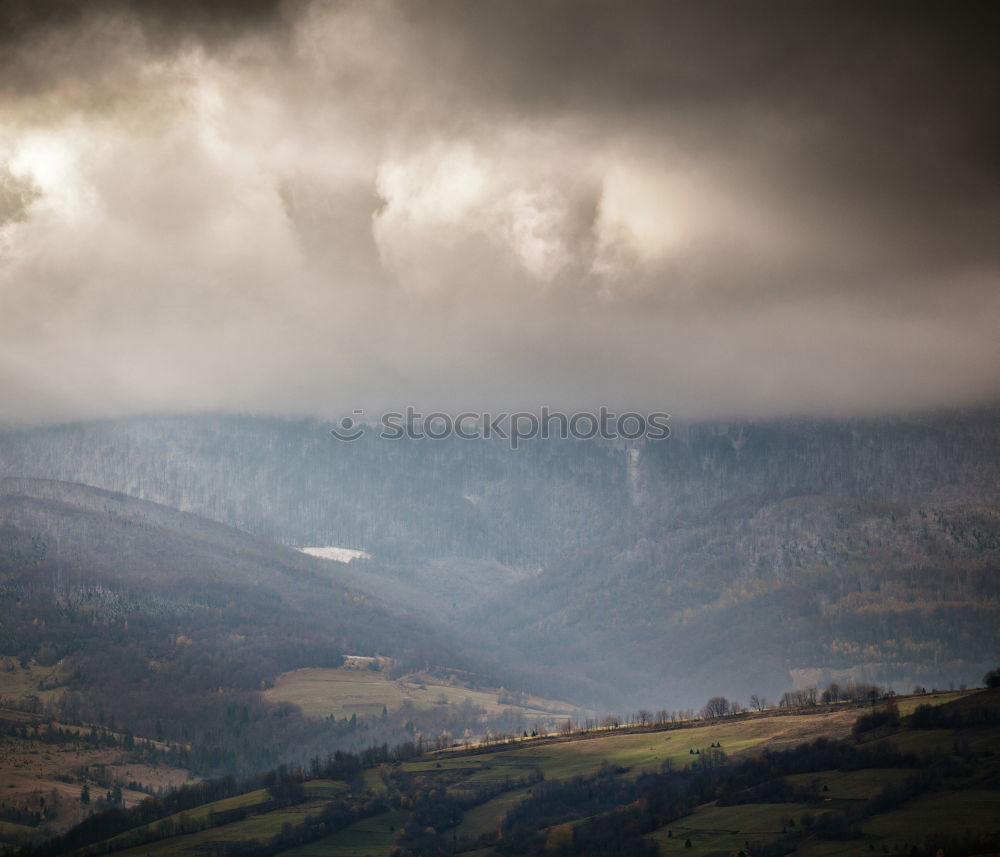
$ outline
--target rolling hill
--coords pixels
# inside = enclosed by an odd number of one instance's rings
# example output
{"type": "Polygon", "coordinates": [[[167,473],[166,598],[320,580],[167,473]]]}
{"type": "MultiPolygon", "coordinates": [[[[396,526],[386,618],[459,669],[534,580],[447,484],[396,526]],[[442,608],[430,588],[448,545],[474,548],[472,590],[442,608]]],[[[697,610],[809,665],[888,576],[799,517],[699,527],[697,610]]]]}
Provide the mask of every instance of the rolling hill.
{"type": "MultiPolygon", "coordinates": [[[[69,479],[152,499],[287,545],[330,545],[367,550],[372,556],[344,566],[303,565],[300,559],[266,560],[295,571],[278,600],[311,604],[303,576],[332,574],[366,603],[413,618],[422,629],[459,638],[457,650],[491,666],[492,683],[601,708],[644,705],[697,706],[712,693],[775,695],[790,686],[837,677],[890,682],[897,690],[974,681],[1000,652],[996,618],[1000,419],[990,409],[877,420],[804,420],[676,425],[670,439],[637,445],[600,441],[531,440],[515,451],[493,441],[381,441],[372,430],[353,445],[334,442],[324,421],[227,416],[133,418],[0,432],[0,470],[13,475],[69,479]]],[[[413,666],[443,665],[427,654],[409,659],[413,666]]],[[[264,599],[256,584],[242,590],[246,598],[264,599]]]]}
{"type": "Polygon", "coordinates": [[[363,591],[346,565],[316,558],[199,517],[145,501],[76,484],[8,478],[0,483],[0,653],[6,656],[0,691],[9,707],[164,742],[159,762],[199,773],[247,773],[334,747],[359,748],[381,741],[402,741],[420,730],[483,728],[484,711],[476,706],[463,706],[460,688],[498,688],[490,680],[491,661],[451,633],[363,591]],[[437,684],[452,695],[445,705],[392,711],[393,716],[309,719],[290,701],[268,701],[262,694],[281,674],[304,668],[340,668],[346,655],[381,656],[378,665],[400,677],[419,667],[438,670],[437,684]]]}
{"type": "Polygon", "coordinates": [[[562,734],[417,755],[412,747],[354,757],[318,759],[304,772],[280,771],[243,785],[207,783],[162,803],[152,800],[128,813],[99,814],[54,843],[24,853],[40,855],[194,855],[204,853],[343,857],[462,853],[470,855],[681,854],[703,857],[719,854],[861,855],[876,852],[933,856],[939,848],[959,856],[995,851],[1000,835],[1000,699],[996,690],[883,700],[876,709],[848,705],[762,712],[712,720],[562,734]]]}

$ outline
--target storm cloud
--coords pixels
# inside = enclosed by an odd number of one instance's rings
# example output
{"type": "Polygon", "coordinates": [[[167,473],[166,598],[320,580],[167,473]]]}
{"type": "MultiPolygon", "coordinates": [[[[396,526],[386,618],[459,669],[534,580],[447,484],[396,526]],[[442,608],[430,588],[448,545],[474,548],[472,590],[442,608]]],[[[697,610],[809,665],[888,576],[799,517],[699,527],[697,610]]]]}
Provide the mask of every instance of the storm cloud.
{"type": "Polygon", "coordinates": [[[0,32],[0,419],[18,421],[175,411],[238,410],[333,414],[357,408],[610,407],[667,410],[678,417],[880,413],[997,401],[1000,390],[1000,131],[996,4],[450,2],[4,3],[0,32]]]}

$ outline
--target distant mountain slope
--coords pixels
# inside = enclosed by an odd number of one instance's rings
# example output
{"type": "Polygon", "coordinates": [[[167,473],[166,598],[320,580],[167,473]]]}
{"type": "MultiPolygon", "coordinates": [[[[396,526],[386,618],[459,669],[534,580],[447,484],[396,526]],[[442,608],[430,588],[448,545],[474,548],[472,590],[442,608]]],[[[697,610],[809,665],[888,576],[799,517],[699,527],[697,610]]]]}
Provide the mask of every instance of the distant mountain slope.
{"type": "MultiPolygon", "coordinates": [[[[76,581],[93,581],[158,594],[189,605],[216,604],[227,591],[240,594],[229,606],[239,610],[257,602],[274,612],[285,610],[300,611],[310,622],[316,616],[343,621],[340,634],[351,636],[358,645],[380,625],[390,634],[398,616],[387,611],[385,605],[343,582],[342,567],[300,553],[218,523],[153,503],[82,485],[44,480],[4,479],[0,481],[0,530],[6,538],[7,560],[27,559],[53,575],[53,586],[73,586],[76,581]]],[[[36,585],[44,574],[33,574],[36,585]]]]}
{"type": "MultiPolygon", "coordinates": [[[[332,589],[313,599],[314,577],[350,588],[368,607],[426,619],[399,635],[433,653],[451,631],[461,634],[463,655],[508,670],[498,682],[587,704],[697,705],[721,687],[739,695],[782,692],[792,682],[840,672],[898,684],[974,680],[1000,645],[995,613],[997,555],[995,509],[1000,497],[1000,412],[985,410],[890,419],[675,425],[670,439],[633,446],[608,441],[532,441],[513,452],[503,442],[379,440],[372,431],[355,443],[338,443],[321,420],[220,416],[137,418],[0,432],[0,472],[84,481],[162,502],[286,543],[366,548],[373,557],[344,567],[239,544],[251,556],[245,569],[215,560],[215,576],[243,589],[247,603],[267,603],[263,569],[274,563],[284,584],[278,600],[311,615],[321,614],[332,589]]],[[[169,575],[197,579],[197,562],[182,549],[169,575]]],[[[357,623],[357,640],[380,639],[382,620],[357,623]]],[[[142,550],[165,555],[165,546],[147,541],[142,550]]]]}
{"type": "Polygon", "coordinates": [[[70,480],[126,493],[223,521],[282,543],[362,548],[388,561],[464,556],[536,568],[601,541],[620,524],[657,521],[693,510],[710,510],[727,501],[748,497],[759,503],[806,495],[850,496],[924,507],[1000,501],[1000,413],[987,410],[881,420],[795,420],[674,425],[671,438],[643,445],[631,459],[624,444],[598,440],[530,441],[514,452],[502,441],[439,440],[380,440],[373,429],[354,444],[333,440],[324,421],[240,416],[149,417],[0,431],[0,475],[70,480]]]}
{"type": "Polygon", "coordinates": [[[60,690],[59,714],[66,718],[123,726],[137,734],[193,743],[196,769],[249,770],[276,763],[290,748],[323,738],[285,708],[264,703],[260,693],[278,674],[304,666],[337,667],[344,653],[384,654],[402,665],[481,669],[469,647],[411,614],[391,608],[350,581],[347,566],[309,556],[202,518],[140,500],[75,484],[22,479],[0,480],[0,654],[52,668],[47,688],[60,690]]]}
{"type": "Polygon", "coordinates": [[[862,678],[909,687],[951,680],[975,682],[1000,653],[1000,504],[921,509],[849,498],[806,496],[768,504],[731,503],[712,511],[616,532],[600,547],[551,566],[540,576],[470,614],[470,624],[517,642],[525,657],[564,667],[568,677],[580,671],[641,704],[694,702],[719,689],[746,699],[753,693],[776,694],[796,681],[862,678]]]}

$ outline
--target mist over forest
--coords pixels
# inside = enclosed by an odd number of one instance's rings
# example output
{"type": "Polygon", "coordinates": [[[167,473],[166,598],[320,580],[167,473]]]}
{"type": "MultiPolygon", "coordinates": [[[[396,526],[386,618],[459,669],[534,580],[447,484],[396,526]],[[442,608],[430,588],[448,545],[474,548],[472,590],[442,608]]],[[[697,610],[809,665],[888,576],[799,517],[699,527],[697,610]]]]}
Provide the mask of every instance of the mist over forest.
{"type": "MultiPolygon", "coordinates": [[[[998,547],[998,475],[991,451],[1000,439],[995,411],[846,422],[811,420],[679,425],[662,441],[530,440],[517,450],[493,440],[382,440],[373,432],[351,444],[335,440],[324,421],[252,417],[139,418],[5,432],[0,438],[0,463],[18,476],[92,485],[204,516],[289,547],[330,545],[362,550],[368,557],[328,566],[342,579],[494,654],[534,692],[569,698],[585,706],[660,705],[695,707],[717,689],[745,698],[829,678],[884,682],[898,688],[976,681],[994,656],[995,582],[992,570],[998,547]]],[[[17,482],[8,479],[6,493],[17,494],[17,482]]]]}

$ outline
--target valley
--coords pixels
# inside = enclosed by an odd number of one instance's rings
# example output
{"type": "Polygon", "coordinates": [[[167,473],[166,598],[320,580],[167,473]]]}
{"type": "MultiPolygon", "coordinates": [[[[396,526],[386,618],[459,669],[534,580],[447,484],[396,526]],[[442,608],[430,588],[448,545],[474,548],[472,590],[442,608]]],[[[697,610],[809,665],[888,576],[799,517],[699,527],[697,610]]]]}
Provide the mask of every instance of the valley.
{"type": "Polygon", "coordinates": [[[0,857],[1000,857],[1000,145],[1000,0],[628,0],[0,0],[0,857]]]}
{"type": "MultiPolygon", "coordinates": [[[[925,704],[950,705],[999,661],[1000,509],[996,492],[968,462],[993,442],[992,423],[971,419],[947,481],[912,455],[904,473],[891,430],[859,424],[847,437],[835,426],[682,429],[676,447],[646,447],[624,472],[614,445],[528,445],[517,454],[487,446],[435,449],[359,447],[351,461],[314,445],[322,423],[235,419],[224,422],[250,458],[227,455],[218,420],[170,423],[179,433],[168,441],[160,421],[63,429],[34,436],[29,475],[0,478],[0,711],[4,713],[1,839],[37,847],[81,824],[227,778],[211,811],[145,821],[149,843],[190,835],[194,851],[316,854],[323,824],[345,853],[432,853],[448,836],[505,854],[499,827],[514,823],[539,784],[586,779],[601,797],[597,811],[545,824],[544,845],[569,850],[577,827],[599,825],[612,800],[636,800],[642,779],[689,768],[703,754],[743,760],[822,739],[851,742],[866,687],[891,695],[903,718],[925,704]],[[415,810],[432,792],[447,795],[461,821],[447,824],[428,807],[431,839],[414,838],[415,810]],[[115,485],[117,448],[128,450],[130,472],[150,475],[132,494],[48,476],[75,476],[115,485]],[[303,785],[275,798],[260,778],[283,773],[303,785]],[[71,473],[68,437],[94,444],[71,473]],[[231,469],[263,490],[251,497],[233,484],[231,469]],[[154,474],[182,468],[185,488],[154,474]],[[369,521],[367,534],[344,524],[352,514],[369,521]],[[723,701],[722,722],[704,701],[723,701]],[[890,489],[876,475],[896,467],[890,489]],[[333,774],[353,758],[350,776],[333,774]],[[841,466],[853,460],[850,486],[841,466]]],[[[808,799],[790,807],[720,805],[680,826],[643,832],[638,848],[693,849],[696,857],[739,848],[735,837],[789,838],[789,818],[818,814],[808,799]]],[[[900,427],[906,445],[940,438],[953,422],[900,427]]],[[[0,432],[0,456],[26,453],[27,437],[0,432]]],[[[850,828],[879,842],[876,821],[859,821],[850,828]]],[[[930,748],[928,735],[903,729],[898,739],[930,748]]],[[[511,854],[530,853],[538,827],[511,854]]],[[[823,786],[861,790],[856,781],[823,782],[823,786]]],[[[832,840],[800,844],[825,855],[832,840]]]]}

